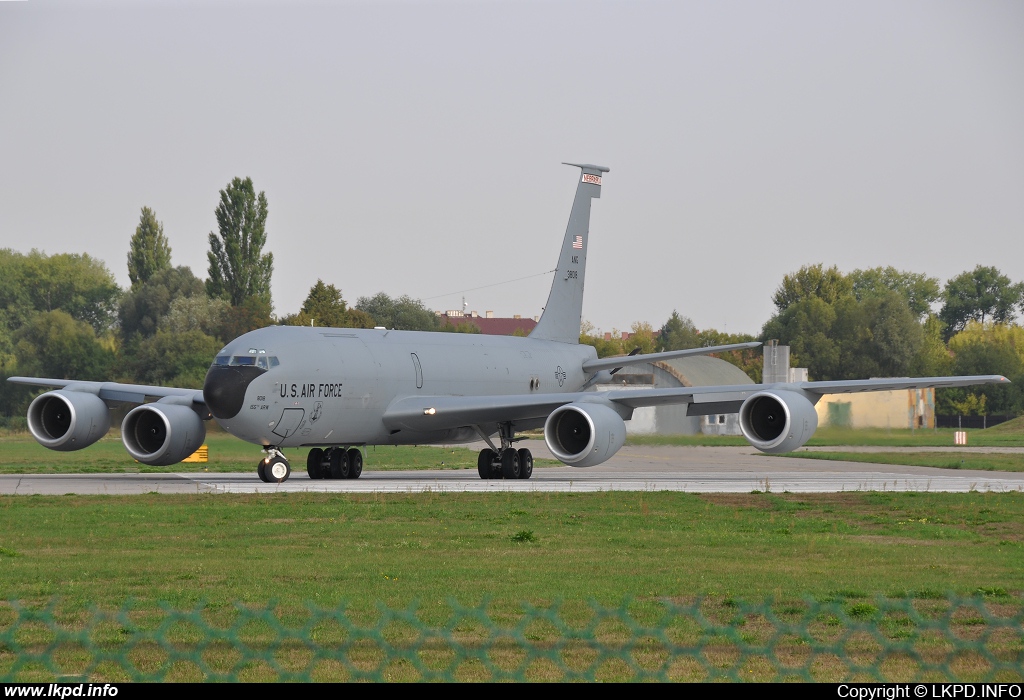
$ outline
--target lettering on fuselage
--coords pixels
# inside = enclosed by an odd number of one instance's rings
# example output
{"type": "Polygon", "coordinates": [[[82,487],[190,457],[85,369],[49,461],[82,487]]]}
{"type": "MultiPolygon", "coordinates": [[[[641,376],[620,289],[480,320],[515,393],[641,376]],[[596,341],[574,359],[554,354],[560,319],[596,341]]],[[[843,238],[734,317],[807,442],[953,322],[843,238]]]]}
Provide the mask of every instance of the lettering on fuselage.
{"type": "Polygon", "coordinates": [[[337,383],[327,383],[279,384],[279,391],[281,398],[341,398],[343,383],[339,382],[337,383]]]}

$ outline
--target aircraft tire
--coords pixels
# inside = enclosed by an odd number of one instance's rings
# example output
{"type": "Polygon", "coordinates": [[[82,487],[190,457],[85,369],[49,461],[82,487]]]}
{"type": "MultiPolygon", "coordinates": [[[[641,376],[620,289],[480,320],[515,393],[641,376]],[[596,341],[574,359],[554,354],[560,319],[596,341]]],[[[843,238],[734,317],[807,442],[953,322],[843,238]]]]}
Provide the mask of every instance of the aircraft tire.
{"type": "Polygon", "coordinates": [[[533,459],[532,454],[529,449],[524,448],[517,451],[518,452],[520,467],[519,479],[531,479],[533,468],[533,459]]]}
{"type": "Polygon", "coordinates": [[[502,476],[506,479],[515,479],[520,478],[521,472],[521,466],[518,452],[513,448],[508,448],[503,451],[501,455],[501,466],[502,476]]]}
{"type": "Polygon", "coordinates": [[[478,473],[481,479],[488,479],[493,478],[494,474],[493,464],[495,456],[495,452],[489,448],[482,449],[478,456],[478,473]]]}
{"type": "Polygon", "coordinates": [[[267,461],[265,459],[263,470],[264,480],[269,483],[281,483],[285,481],[289,478],[291,471],[289,462],[285,459],[281,457],[275,457],[267,461]]]}
{"type": "Polygon", "coordinates": [[[269,484],[269,480],[266,475],[265,470],[266,460],[261,459],[258,465],[257,469],[257,473],[261,481],[269,484]]]}
{"type": "Polygon", "coordinates": [[[348,478],[353,479],[359,478],[361,474],[363,466],[363,457],[361,451],[356,448],[349,448],[348,453],[349,471],[348,478]]]}
{"type": "Polygon", "coordinates": [[[350,470],[349,460],[347,450],[340,448],[333,448],[330,454],[330,472],[331,478],[338,479],[347,478],[349,474],[350,470]]]}
{"type": "Polygon", "coordinates": [[[322,468],[322,464],[324,452],[321,448],[312,448],[309,452],[307,458],[307,473],[310,479],[320,479],[324,476],[322,468]]]}

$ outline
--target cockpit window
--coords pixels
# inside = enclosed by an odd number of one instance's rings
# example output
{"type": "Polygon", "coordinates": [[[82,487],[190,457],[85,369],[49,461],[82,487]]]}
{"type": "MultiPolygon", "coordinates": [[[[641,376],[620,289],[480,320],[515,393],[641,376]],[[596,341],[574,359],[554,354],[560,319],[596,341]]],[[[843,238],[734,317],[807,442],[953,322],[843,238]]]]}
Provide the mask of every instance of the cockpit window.
{"type": "Polygon", "coordinates": [[[215,358],[214,365],[225,366],[257,366],[266,370],[279,366],[280,362],[276,356],[270,356],[265,354],[257,355],[220,355],[215,358]]]}

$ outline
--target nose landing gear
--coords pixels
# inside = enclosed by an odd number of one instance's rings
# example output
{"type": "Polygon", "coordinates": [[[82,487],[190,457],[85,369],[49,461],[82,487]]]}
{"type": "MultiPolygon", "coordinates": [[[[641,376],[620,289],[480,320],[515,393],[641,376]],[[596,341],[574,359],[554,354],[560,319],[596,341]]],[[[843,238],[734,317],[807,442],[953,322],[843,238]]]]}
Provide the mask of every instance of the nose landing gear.
{"type": "Polygon", "coordinates": [[[274,447],[265,448],[266,456],[259,463],[257,467],[257,472],[259,477],[263,482],[270,483],[281,483],[285,481],[289,478],[291,471],[290,465],[288,461],[278,449],[274,447]]]}

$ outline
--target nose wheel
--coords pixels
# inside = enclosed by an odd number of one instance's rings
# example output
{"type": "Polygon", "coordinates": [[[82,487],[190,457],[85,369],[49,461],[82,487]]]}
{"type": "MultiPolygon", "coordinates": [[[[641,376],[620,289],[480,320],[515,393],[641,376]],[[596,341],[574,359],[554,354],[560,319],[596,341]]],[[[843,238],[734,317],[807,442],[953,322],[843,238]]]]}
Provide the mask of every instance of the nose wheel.
{"type": "Polygon", "coordinates": [[[265,457],[259,463],[257,467],[257,473],[260,479],[266,483],[281,483],[287,480],[291,474],[291,470],[289,462],[280,451],[275,448],[269,448],[265,457]]]}

